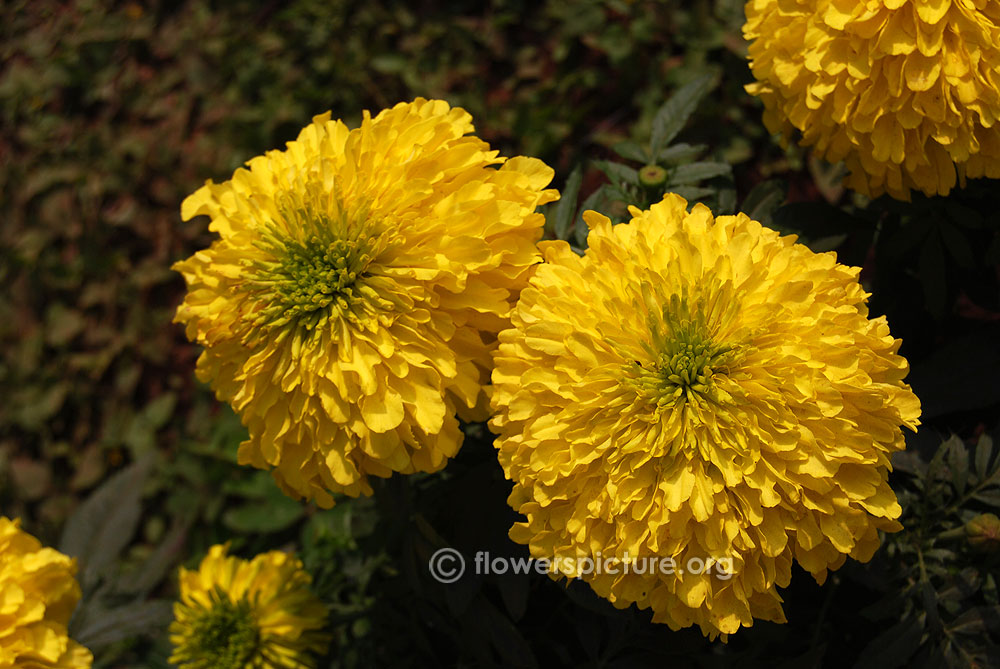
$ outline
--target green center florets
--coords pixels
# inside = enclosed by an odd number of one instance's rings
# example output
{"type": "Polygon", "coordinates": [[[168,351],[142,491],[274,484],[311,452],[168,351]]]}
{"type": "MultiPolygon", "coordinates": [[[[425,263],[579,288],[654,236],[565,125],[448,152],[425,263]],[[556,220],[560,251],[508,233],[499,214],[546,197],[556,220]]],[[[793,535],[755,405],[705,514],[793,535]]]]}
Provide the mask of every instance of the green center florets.
{"type": "Polygon", "coordinates": [[[292,242],[287,244],[284,255],[274,272],[275,280],[274,290],[278,299],[283,302],[288,316],[295,317],[326,308],[333,302],[337,302],[341,308],[347,308],[354,293],[352,287],[373,259],[362,241],[337,239],[326,242],[315,236],[305,243],[292,242]]]}
{"type": "Polygon", "coordinates": [[[729,373],[740,357],[737,347],[715,341],[711,329],[702,317],[689,315],[687,300],[675,299],[665,308],[661,318],[650,321],[652,342],[646,346],[647,361],[635,361],[639,369],[633,371],[633,377],[645,396],[655,400],[658,410],[686,402],[703,403],[707,401],[717,403],[727,395],[717,384],[718,375],[729,373]]]}
{"type": "Polygon", "coordinates": [[[247,261],[246,279],[249,290],[260,307],[254,314],[254,328],[290,325],[312,331],[332,319],[355,320],[363,282],[371,266],[389,244],[377,221],[369,220],[367,208],[346,212],[339,209],[324,211],[318,204],[318,195],[305,204],[289,194],[281,210],[284,224],[264,227],[256,246],[267,256],[247,261]]]}
{"type": "Polygon", "coordinates": [[[194,663],[187,666],[209,669],[243,669],[257,650],[259,640],[258,629],[248,602],[244,599],[235,604],[223,595],[214,602],[212,607],[204,610],[200,614],[193,622],[188,655],[194,663]]]}

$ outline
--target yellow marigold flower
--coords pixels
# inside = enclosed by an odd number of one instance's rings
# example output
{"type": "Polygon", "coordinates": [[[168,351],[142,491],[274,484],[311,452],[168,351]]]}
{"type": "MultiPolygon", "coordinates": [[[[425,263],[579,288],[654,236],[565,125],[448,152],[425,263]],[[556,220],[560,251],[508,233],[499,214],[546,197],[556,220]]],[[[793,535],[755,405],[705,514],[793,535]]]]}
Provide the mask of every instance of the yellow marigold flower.
{"type": "Polygon", "coordinates": [[[81,669],[91,667],[93,658],[89,650],[67,637],[67,624],[82,594],[75,578],[76,570],[75,560],[50,548],[44,548],[36,538],[21,530],[19,521],[0,516],[0,668],[37,669],[81,669]]]}
{"type": "Polygon", "coordinates": [[[254,158],[223,184],[208,183],[182,202],[183,219],[206,213],[221,239],[174,267],[187,279],[188,293],[175,318],[186,325],[187,337],[205,346],[196,370],[240,415],[250,434],[239,450],[240,462],[271,469],[285,492],[332,506],[331,490],[354,496],[371,493],[368,476],[437,471],[459,449],[463,437],[457,419],[484,420],[489,406],[485,394],[497,332],[507,326],[510,308],[538,255],[535,245],[545,222],[535,207],[558,197],[556,191],[544,190],[554,173],[539,160],[521,157],[504,159],[474,135],[469,114],[442,101],[415,100],[381,112],[373,119],[366,111],[360,128],[353,130],[325,115],[316,117],[286,149],[254,158]]]}
{"type": "Polygon", "coordinates": [[[310,590],[311,578],[297,558],[280,551],[273,551],[259,555],[249,561],[227,555],[227,546],[217,545],[212,547],[196,572],[180,568],[180,600],[174,604],[175,620],[170,627],[170,639],[175,648],[170,660],[182,669],[308,669],[316,666],[316,655],[323,655],[329,644],[329,636],[323,632],[327,614],[325,606],[310,590]]]}
{"type": "Polygon", "coordinates": [[[598,594],[623,608],[634,602],[674,629],[697,624],[706,635],[730,634],[758,619],[785,621],[776,587],[788,585],[793,558],[820,582],[848,556],[866,562],[880,545],[878,530],[897,531],[900,507],[887,481],[890,454],[905,447],[899,426],[916,427],[920,403],[902,380],[909,369],[883,316],[870,320],[857,269],[838,264],[833,253],[816,254],[741,214],[716,218],[701,204],[688,213],[686,200],[672,193],[646,212],[631,207],[632,222],[614,226],[602,215],[588,211],[589,249],[581,258],[564,242],[542,243],[544,259],[522,295],[495,356],[493,401],[500,463],[514,486],[508,502],[528,519],[509,532],[537,558],[562,558],[553,566],[568,577],[583,576],[598,594]],[[572,564],[577,556],[620,561],[615,574],[572,564]],[[676,574],[650,566],[652,556],[674,558],[676,574]],[[698,572],[712,560],[725,567],[698,572]],[[638,567],[624,574],[629,559],[638,567]]]}
{"type": "Polygon", "coordinates": [[[1000,178],[1000,14],[1000,0],[868,0],[748,0],[744,33],[750,44],[751,69],[757,81],[746,89],[761,98],[766,108],[764,119],[769,129],[789,138],[793,127],[802,133],[801,143],[831,162],[844,160],[850,171],[845,183],[857,191],[874,197],[886,192],[895,198],[909,200],[911,189],[945,196],[964,177],[1000,178]]]}

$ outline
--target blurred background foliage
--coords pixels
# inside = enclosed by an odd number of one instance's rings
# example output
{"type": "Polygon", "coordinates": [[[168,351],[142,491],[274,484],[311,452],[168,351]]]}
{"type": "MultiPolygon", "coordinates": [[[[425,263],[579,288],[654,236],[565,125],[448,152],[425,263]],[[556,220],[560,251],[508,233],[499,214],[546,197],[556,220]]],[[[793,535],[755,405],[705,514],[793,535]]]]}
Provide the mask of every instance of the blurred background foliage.
{"type": "Polygon", "coordinates": [[[841,172],[766,134],[758,105],[742,88],[748,81],[740,1],[544,0],[369,2],[6,1],[0,11],[0,203],[0,514],[17,517],[43,541],[80,557],[84,603],[73,622],[74,635],[94,649],[102,667],[167,667],[166,634],[177,564],[195,565],[210,545],[227,540],[244,557],[273,547],[298,550],[330,610],[336,640],[322,666],[414,665],[701,666],[998,666],[997,568],[1000,465],[993,448],[1000,412],[1000,193],[992,182],[974,183],[946,198],[866,202],[839,187],[841,172]],[[347,500],[325,513],[281,496],[266,473],[236,466],[235,449],[245,430],[192,376],[197,350],[170,321],[184,285],[169,265],[211,242],[204,219],[180,222],[179,202],[208,178],[222,181],[247,159],[291,140],[313,115],[329,110],[353,125],[362,115],[417,96],[444,98],[472,112],[479,134],[506,155],[534,155],[554,166],[565,201],[550,206],[547,234],[586,245],[580,211],[595,205],[620,221],[628,202],[645,206],[669,188],[726,213],[739,210],[862,269],[873,315],[886,314],[913,368],[910,380],[923,403],[924,425],[898,460],[892,481],[904,506],[905,532],[892,536],[870,565],[848,564],[821,588],[800,570],[785,593],[788,625],[758,624],[721,644],[709,644],[695,629],[673,633],[637,610],[616,611],[580,583],[556,583],[539,576],[468,576],[447,587],[429,578],[425,561],[438,546],[524,556],[505,534],[516,519],[505,503],[508,491],[484,425],[468,425],[466,447],[444,473],[381,481],[374,499],[347,500]]]}

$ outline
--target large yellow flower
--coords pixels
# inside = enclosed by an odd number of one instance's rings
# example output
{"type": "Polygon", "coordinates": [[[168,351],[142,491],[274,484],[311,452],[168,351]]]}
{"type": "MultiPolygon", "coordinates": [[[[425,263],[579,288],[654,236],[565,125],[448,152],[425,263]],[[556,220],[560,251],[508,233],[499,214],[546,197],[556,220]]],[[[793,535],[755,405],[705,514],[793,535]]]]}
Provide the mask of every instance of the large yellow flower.
{"type": "Polygon", "coordinates": [[[89,650],[67,637],[67,625],[81,595],[80,588],[75,578],[76,561],[50,548],[44,548],[36,538],[21,530],[19,521],[0,516],[0,668],[37,669],[83,669],[91,667],[93,659],[89,650]]]}
{"type": "Polygon", "coordinates": [[[545,188],[554,174],[548,166],[532,158],[503,159],[474,135],[469,114],[444,102],[419,99],[364,118],[358,130],[320,115],[286,149],[255,158],[224,184],[207,184],[183,201],[183,218],[207,214],[221,239],[174,267],[187,279],[188,293],[177,314],[189,338],[205,346],[196,371],[240,414],[250,433],[239,452],[240,462],[270,469],[287,494],[314,498],[323,506],[333,505],[332,490],[353,496],[372,493],[367,476],[439,470],[463,441],[456,415],[469,420],[485,420],[488,404],[483,388],[488,379],[496,333],[508,324],[509,311],[538,255],[535,245],[544,224],[535,207],[558,196],[545,188]]]}
{"type": "Polygon", "coordinates": [[[765,102],[765,125],[789,139],[793,127],[802,133],[801,144],[815,147],[816,153],[832,162],[844,160],[850,170],[846,185],[872,197],[886,192],[896,198],[909,200],[911,188],[929,195],[946,194],[964,177],[1000,178],[1000,26],[1000,0],[748,0],[744,33],[750,43],[749,54],[756,82],[747,89],[765,102]]]}
{"type": "Polygon", "coordinates": [[[702,204],[687,212],[685,200],[673,193],[647,211],[631,208],[632,222],[614,226],[604,216],[588,211],[589,250],[580,258],[563,242],[543,242],[544,264],[539,266],[512,316],[513,328],[502,332],[493,375],[498,457],[514,487],[508,502],[528,519],[512,528],[510,535],[538,558],[557,558],[554,568],[566,576],[583,576],[597,593],[623,608],[634,602],[674,629],[697,623],[706,635],[729,634],[757,619],[785,621],[776,587],[788,585],[793,558],[820,582],[850,556],[865,562],[879,546],[878,530],[897,530],[900,507],[887,481],[890,453],[904,447],[899,425],[918,425],[919,402],[902,380],[909,369],[883,317],[869,319],[857,269],[838,265],[834,253],[816,254],[743,215],[714,217],[702,204]],[[598,558],[606,568],[599,572],[580,558],[598,558]],[[674,564],[653,563],[650,557],[673,558],[674,564]]]}
{"type": "Polygon", "coordinates": [[[180,569],[180,600],[174,604],[175,620],[170,627],[170,637],[175,649],[169,661],[184,669],[308,669],[316,666],[316,655],[324,654],[330,639],[322,630],[325,625],[327,613],[325,606],[309,589],[311,578],[297,558],[280,551],[273,551],[259,555],[249,561],[227,555],[227,546],[217,545],[212,547],[197,571],[180,569]]]}

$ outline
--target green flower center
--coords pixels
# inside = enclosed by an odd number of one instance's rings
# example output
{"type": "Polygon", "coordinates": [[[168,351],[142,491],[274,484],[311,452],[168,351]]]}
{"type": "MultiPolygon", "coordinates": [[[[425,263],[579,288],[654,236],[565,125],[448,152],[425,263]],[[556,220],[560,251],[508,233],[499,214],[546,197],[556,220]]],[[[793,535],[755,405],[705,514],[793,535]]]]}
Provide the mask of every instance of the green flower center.
{"type": "Polygon", "coordinates": [[[257,281],[270,286],[270,298],[289,321],[300,321],[308,329],[312,329],[320,319],[318,312],[343,312],[348,311],[355,296],[356,284],[374,259],[371,239],[325,239],[316,235],[303,242],[292,240],[286,241],[275,267],[264,268],[257,281]]]}
{"type": "Polygon", "coordinates": [[[729,396],[718,385],[719,376],[728,374],[741,358],[739,347],[716,341],[711,328],[697,309],[689,310],[687,301],[674,296],[659,319],[651,319],[652,343],[646,346],[647,362],[636,361],[631,374],[644,396],[654,400],[659,410],[685,403],[719,403],[729,396]]]}
{"type": "Polygon", "coordinates": [[[367,208],[362,207],[350,212],[341,209],[336,197],[322,196],[311,187],[300,193],[288,193],[278,205],[284,226],[270,225],[260,231],[257,245],[267,258],[247,261],[245,274],[248,290],[259,307],[253,314],[253,328],[291,326],[307,331],[315,330],[331,320],[359,321],[369,310],[359,303],[374,300],[371,288],[365,291],[364,282],[370,268],[390,245],[390,235],[381,230],[377,222],[369,219],[367,208]]]}
{"type": "Polygon", "coordinates": [[[218,593],[213,599],[213,606],[202,611],[193,621],[189,647],[185,655],[189,658],[190,664],[184,665],[195,669],[244,669],[258,649],[259,639],[258,629],[248,601],[244,599],[235,604],[223,594],[218,593]]]}

